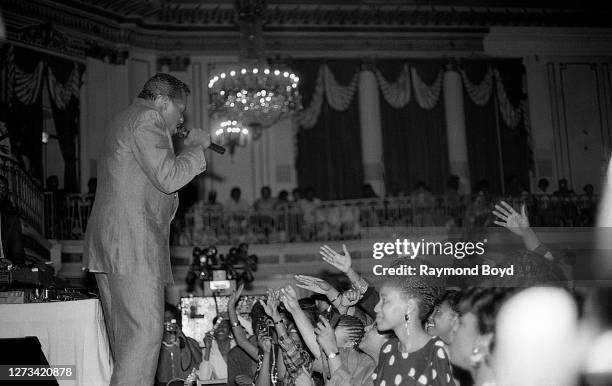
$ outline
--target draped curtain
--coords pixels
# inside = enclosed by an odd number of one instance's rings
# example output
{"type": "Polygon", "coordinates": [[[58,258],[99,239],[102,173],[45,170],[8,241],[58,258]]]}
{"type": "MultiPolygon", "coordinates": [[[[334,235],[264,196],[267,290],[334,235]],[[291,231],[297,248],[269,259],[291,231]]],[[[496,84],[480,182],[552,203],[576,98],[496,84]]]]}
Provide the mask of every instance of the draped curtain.
{"type": "Polygon", "coordinates": [[[464,98],[464,111],[466,126],[466,135],[468,151],[470,177],[473,186],[477,186],[485,181],[488,183],[490,192],[502,193],[503,179],[501,164],[501,146],[497,116],[496,98],[492,97],[493,78],[489,62],[480,60],[464,61],[461,69],[464,80],[463,94],[464,98]],[[472,88],[470,81],[476,83],[472,88]],[[472,98],[478,102],[474,102],[472,98]]]}
{"type": "MultiPolygon", "coordinates": [[[[386,191],[393,193],[410,193],[416,183],[423,182],[435,193],[444,193],[449,172],[448,149],[443,91],[443,83],[446,59],[412,59],[408,60],[378,60],[372,69],[378,79],[386,191]]],[[[297,138],[298,146],[297,162],[298,180],[301,187],[314,186],[323,199],[355,198],[360,196],[363,173],[361,152],[358,105],[356,95],[360,61],[354,60],[338,60],[334,61],[302,60],[294,64],[302,80],[301,91],[305,108],[295,119],[300,128],[297,138]]],[[[509,59],[461,60],[457,69],[463,78],[464,107],[470,175],[474,184],[486,181],[491,193],[516,193],[518,185],[529,190],[529,171],[533,163],[529,140],[529,124],[526,97],[522,91],[523,69],[520,60],[509,59]]]]}
{"type": "MultiPolygon", "coordinates": [[[[529,171],[533,169],[533,156],[529,138],[529,116],[526,108],[527,104],[526,96],[523,92],[523,83],[524,69],[520,60],[508,60],[495,63],[500,73],[497,77],[496,95],[500,106],[500,114],[498,114],[498,121],[500,126],[503,169],[506,180],[511,183],[512,179],[517,179],[525,190],[530,190],[529,171]]],[[[505,193],[517,194],[517,187],[511,185],[505,188],[505,193]]]]}
{"type": "Polygon", "coordinates": [[[17,158],[27,156],[31,163],[31,174],[41,180],[43,176],[42,143],[43,120],[42,91],[46,85],[51,103],[51,110],[58,137],[60,149],[65,162],[64,177],[64,187],[67,192],[78,192],[77,157],[75,140],[78,134],[79,102],[79,90],[84,67],[72,61],[40,53],[35,51],[8,45],[4,52],[7,77],[7,103],[3,106],[12,148],[17,158]]]}
{"type": "Polygon", "coordinates": [[[487,180],[491,192],[518,194],[517,181],[524,189],[529,190],[529,171],[532,167],[532,155],[529,139],[529,118],[526,109],[527,101],[522,88],[524,71],[520,60],[463,60],[460,67],[464,86],[464,106],[471,178],[474,183],[487,180]]]}
{"type": "Polygon", "coordinates": [[[305,109],[296,119],[301,128],[297,135],[298,145],[296,163],[299,187],[314,187],[319,198],[327,200],[357,198],[362,194],[363,171],[359,114],[357,92],[357,86],[360,62],[356,60],[299,60],[293,62],[292,67],[300,77],[300,89],[305,109]]]}
{"type": "Polygon", "coordinates": [[[43,129],[42,86],[44,65],[39,61],[40,56],[36,52],[18,47],[8,46],[5,52],[7,73],[7,103],[4,107],[6,114],[6,123],[12,150],[16,158],[21,162],[26,156],[30,161],[30,174],[42,180],[43,172],[42,147],[41,137],[43,129]]]}
{"type": "Polygon", "coordinates": [[[424,182],[435,193],[443,193],[449,169],[444,106],[442,95],[442,66],[444,62],[440,60],[381,60],[376,63],[376,74],[379,82],[381,119],[384,157],[386,190],[392,193],[409,193],[417,182],[424,182]]]}

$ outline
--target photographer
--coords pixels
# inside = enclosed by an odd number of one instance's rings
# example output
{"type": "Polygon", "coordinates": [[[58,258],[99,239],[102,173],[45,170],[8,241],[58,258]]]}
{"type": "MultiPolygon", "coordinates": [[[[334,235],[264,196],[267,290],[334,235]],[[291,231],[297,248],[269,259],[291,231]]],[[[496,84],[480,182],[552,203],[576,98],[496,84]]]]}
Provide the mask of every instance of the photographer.
{"type": "Polygon", "coordinates": [[[229,317],[218,315],[213,320],[213,331],[207,333],[204,338],[203,359],[199,368],[198,375],[201,380],[226,380],[228,376],[227,357],[229,352],[236,344],[231,335],[231,329],[229,317]]]}
{"type": "Polygon", "coordinates": [[[179,309],[172,305],[166,302],[164,317],[164,330],[162,343],[160,351],[156,376],[156,385],[160,386],[165,385],[172,380],[183,380],[188,377],[194,368],[198,369],[202,360],[202,352],[196,340],[186,337],[181,330],[179,309]]]}

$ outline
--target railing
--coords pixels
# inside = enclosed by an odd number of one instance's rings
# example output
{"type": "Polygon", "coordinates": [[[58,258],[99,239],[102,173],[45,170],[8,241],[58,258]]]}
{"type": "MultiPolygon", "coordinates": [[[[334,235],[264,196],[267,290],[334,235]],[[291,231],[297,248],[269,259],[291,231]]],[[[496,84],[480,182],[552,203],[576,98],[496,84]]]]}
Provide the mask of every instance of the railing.
{"type": "Polygon", "coordinates": [[[43,201],[42,189],[39,182],[35,181],[22,167],[17,161],[4,155],[0,155],[0,174],[8,180],[9,194],[10,200],[14,203],[18,210],[21,218],[28,222],[34,229],[42,234],[43,228],[45,211],[43,201]]]}
{"type": "MultiPolygon", "coordinates": [[[[387,227],[437,227],[450,225],[485,226],[493,225],[494,217],[491,212],[495,203],[504,200],[518,209],[522,203],[526,204],[531,226],[565,227],[570,226],[593,226],[597,198],[576,195],[568,196],[542,195],[519,198],[474,196],[461,199],[425,194],[399,198],[326,201],[315,205],[286,203],[274,210],[266,211],[226,211],[219,205],[196,204],[184,214],[178,214],[172,225],[171,245],[186,245],[235,244],[240,242],[255,243],[343,240],[360,238],[364,228],[387,227]]],[[[47,194],[46,201],[50,212],[48,226],[49,234],[61,239],[82,239],[94,197],[90,195],[72,194],[60,200],[47,194]]]]}
{"type": "Polygon", "coordinates": [[[47,214],[45,224],[45,237],[49,239],[76,240],[83,238],[87,223],[93,204],[94,196],[91,194],[74,194],[60,195],[49,192],[44,192],[45,211],[47,214]]]}

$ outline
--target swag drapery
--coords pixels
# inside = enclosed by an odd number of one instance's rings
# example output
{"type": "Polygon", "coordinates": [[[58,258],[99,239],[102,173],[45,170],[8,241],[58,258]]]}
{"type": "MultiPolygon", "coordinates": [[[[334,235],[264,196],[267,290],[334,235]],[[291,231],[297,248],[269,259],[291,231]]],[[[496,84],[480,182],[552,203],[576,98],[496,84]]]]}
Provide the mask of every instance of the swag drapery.
{"type": "MultiPolygon", "coordinates": [[[[373,70],[378,80],[383,144],[385,181],[387,191],[409,193],[417,182],[424,182],[435,193],[445,192],[449,168],[443,89],[442,85],[446,60],[434,59],[378,60],[373,70]]],[[[314,186],[322,199],[356,198],[360,196],[363,173],[361,154],[357,85],[360,64],[358,60],[304,60],[295,62],[294,67],[301,78],[301,91],[305,108],[295,119],[300,128],[297,138],[298,146],[297,162],[298,182],[301,187],[314,186]]],[[[517,180],[524,188],[529,189],[529,171],[532,157],[529,145],[527,103],[522,91],[522,64],[516,60],[481,60],[463,60],[458,70],[462,76],[464,89],[464,105],[470,174],[472,182],[487,181],[492,193],[510,192],[513,187],[505,183],[505,179],[517,180]]]]}
{"type": "Polygon", "coordinates": [[[379,83],[381,120],[386,190],[393,194],[400,193],[409,194],[417,182],[423,182],[435,193],[443,193],[449,169],[444,102],[442,95],[443,68],[444,60],[382,60],[377,62],[375,72],[379,83]]]}
{"type": "Polygon", "coordinates": [[[6,70],[6,93],[3,99],[3,117],[6,121],[12,148],[17,158],[27,156],[31,163],[31,173],[36,177],[42,179],[43,170],[42,149],[43,114],[42,95],[43,88],[48,90],[52,116],[57,133],[61,153],[64,160],[64,187],[67,192],[77,192],[78,188],[76,139],[79,127],[79,92],[84,66],[76,62],[8,44],[4,50],[4,66],[6,70]]]}
{"type": "Polygon", "coordinates": [[[527,100],[523,92],[523,67],[520,60],[510,59],[498,60],[477,60],[463,61],[460,70],[464,86],[464,109],[466,121],[466,130],[471,178],[473,182],[488,181],[490,192],[499,193],[520,194],[521,188],[529,191],[529,172],[532,168],[533,158],[529,138],[529,120],[527,108],[527,100]]]}
{"type": "Polygon", "coordinates": [[[362,192],[363,174],[359,112],[356,95],[360,60],[330,60],[322,64],[320,60],[301,60],[293,62],[292,67],[300,77],[302,99],[305,109],[297,118],[299,125],[304,128],[298,131],[297,137],[298,149],[296,164],[299,186],[303,188],[312,187],[316,190],[318,197],[325,200],[359,198],[362,192]]]}

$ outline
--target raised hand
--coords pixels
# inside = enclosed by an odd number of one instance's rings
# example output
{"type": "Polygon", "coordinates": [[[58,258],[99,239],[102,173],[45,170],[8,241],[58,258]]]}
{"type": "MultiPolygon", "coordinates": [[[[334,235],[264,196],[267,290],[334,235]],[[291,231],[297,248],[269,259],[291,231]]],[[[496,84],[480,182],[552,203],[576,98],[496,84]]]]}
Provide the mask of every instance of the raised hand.
{"type": "Polygon", "coordinates": [[[319,321],[314,329],[317,340],[327,355],[337,351],[337,344],[335,335],[334,330],[331,326],[328,320],[324,316],[319,316],[319,321]]]}
{"type": "Polygon", "coordinates": [[[293,277],[301,284],[297,284],[298,287],[306,289],[313,292],[325,295],[333,288],[329,283],[322,279],[310,276],[302,275],[296,275],[293,277]]]}
{"type": "Polygon", "coordinates": [[[521,204],[521,213],[516,212],[513,207],[504,201],[501,201],[500,205],[495,205],[495,209],[492,213],[501,221],[497,220],[493,222],[498,225],[506,228],[515,234],[522,237],[529,228],[530,226],[526,211],[525,204],[521,204]]]}
{"type": "Polygon", "coordinates": [[[210,349],[212,347],[213,335],[209,332],[207,332],[204,337],[203,339],[204,345],[207,349],[210,349]]]}
{"type": "Polygon", "coordinates": [[[233,291],[228,300],[228,306],[232,306],[235,307],[236,303],[240,297],[242,292],[244,288],[244,284],[241,284],[237,289],[233,291]]]}
{"type": "Polygon", "coordinates": [[[352,260],[350,254],[347,249],[343,243],[343,250],[344,254],[340,254],[327,245],[320,247],[320,253],[324,261],[331,265],[335,267],[343,273],[347,273],[350,268],[352,264],[352,260]]]}
{"type": "Polygon", "coordinates": [[[300,308],[295,289],[289,285],[288,285],[280,289],[280,298],[283,303],[285,307],[289,312],[293,313],[301,309],[300,308]]]}
{"type": "Polygon", "coordinates": [[[340,305],[343,306],[348,307],[353,306],[358,303],[361,298],[361,294],[358,291],[351,289],[346,291],[341,295],[341,301],[340,305]]]}
{"type": "Polygon", "coordinates": [[[277,321],[281,318],[278,310],[279,300],[279,295],[278,291],[268,289],[268,293],[267,302],[260,301],[264,309],[265,313],[275,321],[277,321]]]}
{"type": "Polygon", "coordinates": [[[271,351],[272,347],[272,341],[271,337],[267,336],[263,336],[258,339],[258,343],[263,352],[268,353],[271,351]]]}

